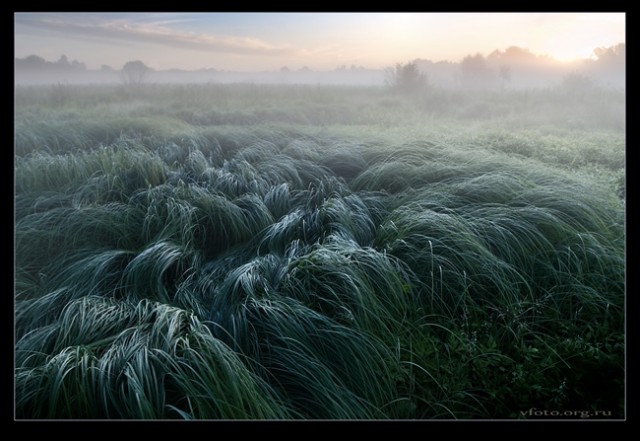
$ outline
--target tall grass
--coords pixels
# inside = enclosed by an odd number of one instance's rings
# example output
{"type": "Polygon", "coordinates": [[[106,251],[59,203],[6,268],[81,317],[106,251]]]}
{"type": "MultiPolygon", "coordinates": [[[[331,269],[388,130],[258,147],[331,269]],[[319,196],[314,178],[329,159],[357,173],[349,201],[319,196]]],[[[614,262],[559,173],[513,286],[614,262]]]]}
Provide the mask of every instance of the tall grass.
{"type": "Polygon", "coordinates": [[[40,328],[19,340],[16,347],[17,364],[16,377],[17,416],[33,418],[259,418],[275,418],[287,416],[287,410],[275,397],[273,391],[262,381],[249,371],[241,358],[213,336],[197,318],[180,309],[146,301],[134,304],[90,296],[69,303],[55,322],[47,328],[40,328]]]}
{"type": "MultiPolygon", "coordinates": [[[[164,123],[154,116],[146,120],[150,126],[101,141],[85,128],[55,123],[87,138],[74,142],[72,133],[54,148],[45,148],[52,139],[62,139],[56,130],[18,124],[15,168],[16,324],[16,415],[20,418],[132,418],[237,419],[291,418],[352,419],[417,418],[515,418],[531,407],[609,409],[623,417],[625,256],[624,205],[613,188],[538,160],[469,141],[364,139],[289,128],[154,127],[164,123]]],[[[135,104],[142,117],[151,109],[135,104]]],[[[300,89],[301,99],[315,92],[300,89]]]]}

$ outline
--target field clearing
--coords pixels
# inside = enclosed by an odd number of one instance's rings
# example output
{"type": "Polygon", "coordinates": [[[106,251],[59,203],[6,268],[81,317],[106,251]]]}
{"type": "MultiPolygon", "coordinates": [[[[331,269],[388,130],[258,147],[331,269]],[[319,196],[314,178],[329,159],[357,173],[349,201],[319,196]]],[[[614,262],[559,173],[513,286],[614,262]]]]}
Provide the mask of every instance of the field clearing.
{"type": "Polygon", "coordinates": [[[143,85],[135,88],[74,86],[16,87],[15,129],[15,362],[17,418],[254,419],[413,419],[522,418],[529,409],[598,411],[608,418],[624,418],[625,367],[625,129],[624,92],[597,89],[576,95],[553,89],[475,93],[435,90],[412,98],[374,87],[219,85],[143,85]]]}

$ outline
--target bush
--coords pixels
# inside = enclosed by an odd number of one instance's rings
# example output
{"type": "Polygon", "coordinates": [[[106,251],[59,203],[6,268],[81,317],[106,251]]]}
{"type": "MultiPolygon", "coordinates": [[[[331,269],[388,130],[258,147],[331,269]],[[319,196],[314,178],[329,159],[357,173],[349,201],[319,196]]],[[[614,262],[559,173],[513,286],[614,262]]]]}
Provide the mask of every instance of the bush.
{"type": "Polygon", "coordinates": [[[388,87],[401,93],[409,94],[418,92],[426,89],[428,85],[428,79],[426,75],[419,70],[416,62],[411,62],[405,64],[399,63],[394,67],[388,68],[385,73],[386,74],[385,81],[388,87]]]}
{"type": "Polygon", "coordinates": [[[573,96],[582,96],[586,94],[595,90],[596,86],[593,80],[588,76],[575,72],[565,76],[562,81],[561,85],[561,89],[565,92],[566,95],[573,96]]]}

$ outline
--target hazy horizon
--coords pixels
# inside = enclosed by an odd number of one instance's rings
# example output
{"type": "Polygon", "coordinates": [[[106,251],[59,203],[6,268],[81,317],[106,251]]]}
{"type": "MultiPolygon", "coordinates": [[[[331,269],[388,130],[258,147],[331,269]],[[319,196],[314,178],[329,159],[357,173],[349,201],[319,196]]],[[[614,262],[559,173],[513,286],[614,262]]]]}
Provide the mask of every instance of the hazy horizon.
{"type": "Polygon", "coordinates": [[[99,69],[103,64],[118,69],[129,60],[140,59],[155,70],[175,69],[194,70],[209,68],[250,72],[277,70],[284,66],[296,70],[306,67],[312,70],[331,70],[343,65],[363,66],[368,69],[381,69],[399,62],[417,59],[458,62],[465,56],[479,53],[485,56],[496,50],[517,46],[540,56],[547,56],[562,62],[590,58],[596,48],[625,43],[625,13],[15,13],[15,58],[23,58],[34,54],[49,60],[57,60],[62,54],[85,63],[88,69],[99,69]]]}

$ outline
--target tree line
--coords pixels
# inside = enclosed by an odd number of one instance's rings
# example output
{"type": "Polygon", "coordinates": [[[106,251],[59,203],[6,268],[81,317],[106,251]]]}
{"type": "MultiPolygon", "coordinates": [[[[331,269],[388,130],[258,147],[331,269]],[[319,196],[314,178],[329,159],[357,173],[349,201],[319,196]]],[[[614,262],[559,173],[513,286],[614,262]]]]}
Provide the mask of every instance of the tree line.
{"type": "MultiPolygon", "coordinates": [[[[320,78],[322,74],[337,76],[356,76],[378,72],[380,76],[389,87],[401,93],[410,93],[436,86],[472,89],[498,89],[549,86],[568,76],[583,76],[597,83],[624,88],[626,55],[624,42],[614,46],[594,49],[592,58],[568,63],[561,63],[548,56],[534,54],[528,50],[514,46],[508,48],[503,51],[497,50],[486,56],[478,53],[465,56],[460,62],[434,61],[419,58],[405,63],[398,63],[381,71],[372,70],[353,66],[348,70],[345,65],[337,67],[334,71],[316,72],[306,67],[295,72],[285,67],[271,74],[282,80],[290,80],[297,76],[308,78],[320,78]]],[[[226,72],[207,69],[196,71],[155,71],[140,60],[127,61],[119,71],[105,64],[98,70],[90,70],[81,61],[69,60],[65,54],[53,63],[35,55],[30,56],[15,60],[16,73],[28,75],[66,73],[75,75],[85,72],[101,72],[112,76],[116,73],[124,84],[135,85],[148,81],[151,76],[159,80],[164,75],[179,72],[187,78],[190,74],[205,73],[218,82],[217,76],[224,76],[226,72]]]]}

